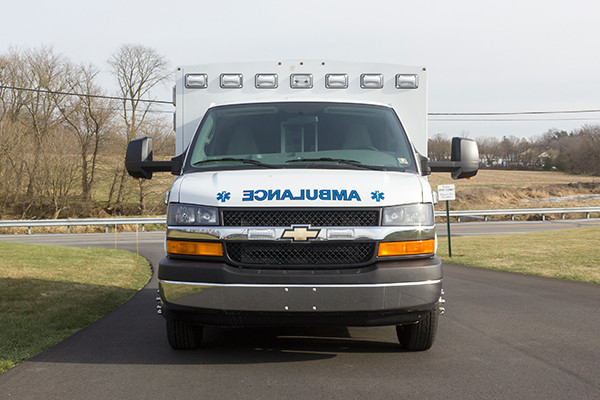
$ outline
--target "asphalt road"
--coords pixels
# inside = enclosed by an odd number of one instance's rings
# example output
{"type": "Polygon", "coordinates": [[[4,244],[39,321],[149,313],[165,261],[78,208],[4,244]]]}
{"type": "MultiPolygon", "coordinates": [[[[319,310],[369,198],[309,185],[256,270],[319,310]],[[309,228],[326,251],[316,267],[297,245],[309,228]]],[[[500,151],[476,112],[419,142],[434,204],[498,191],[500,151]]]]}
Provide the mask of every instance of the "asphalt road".
{"type": "MultiPolygon", "coordinates": [[[[428,352],[410,353],[399,350],[393,327],[310,329],[206,329],[205,348],[193,351],[174,351],[167,344],[163,319],[154,312],[157,283],[155,278],[130,301],[64,341],[0,376],[0,399],[130,399],[166,398],[179,399],[365,399],[600,399],[600,286],[594,285],[445,265],[446,314],[441,317],[437,341],[428,352]]],[[[40,236],[35,241],[67,245],[114,247],[116,238],[107,235],[40,236]]],[[[139,250],[155,267],[163,253],[162,233],[140,234],[139,250]]],[[[135,235],[119,234],[116,247],[136,251],[135,235]]]]}

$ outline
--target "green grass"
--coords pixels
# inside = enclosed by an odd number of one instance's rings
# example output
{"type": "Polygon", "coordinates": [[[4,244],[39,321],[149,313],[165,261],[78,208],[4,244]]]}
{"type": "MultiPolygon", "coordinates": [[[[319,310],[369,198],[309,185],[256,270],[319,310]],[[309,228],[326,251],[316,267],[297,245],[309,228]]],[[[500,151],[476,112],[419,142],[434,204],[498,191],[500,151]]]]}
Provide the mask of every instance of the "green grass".
{"type": "Polygon", "coordinates": [[[476,236],[452,237],[452,258],[448,257],[448,240],[444,237],[439,239],[438,255],[445,262],[475,267],[515,272],[525,274],[600,284],[600,268],[598,264],[600,257],[600,227],[586,227],[573,229],[544,232],[504,235],[476,236]]]}
{"type": "Polygon", "coordinates": [[[0,373],[31,357],[64,339],[107,313],[128,299],[147,283],[151,274],[147,261],[129,252],[120,250],[75,248],[2,242],[0,246],[0,373]]]}

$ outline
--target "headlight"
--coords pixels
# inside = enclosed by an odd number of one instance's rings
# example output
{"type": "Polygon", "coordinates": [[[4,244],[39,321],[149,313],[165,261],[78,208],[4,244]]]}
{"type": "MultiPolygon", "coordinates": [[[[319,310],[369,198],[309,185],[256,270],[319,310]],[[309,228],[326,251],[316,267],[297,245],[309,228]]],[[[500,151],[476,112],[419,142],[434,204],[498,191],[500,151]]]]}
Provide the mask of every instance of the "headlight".
{"type": "Polygon", "coordinates": [[[423,204],[416,204],[383,208],[383,216],[382,225],[387,226],[434,226],[434,215],[433,206],[430,202],[423,204]]]}
{"type": "Polygon", "coordinates": [[[174,226],[187,225],[218,225],[218,209],[214,207],[210,207],[190,205],[185,204],[171,203],[169,206],[167,216],[168,225],[174,226]]]}

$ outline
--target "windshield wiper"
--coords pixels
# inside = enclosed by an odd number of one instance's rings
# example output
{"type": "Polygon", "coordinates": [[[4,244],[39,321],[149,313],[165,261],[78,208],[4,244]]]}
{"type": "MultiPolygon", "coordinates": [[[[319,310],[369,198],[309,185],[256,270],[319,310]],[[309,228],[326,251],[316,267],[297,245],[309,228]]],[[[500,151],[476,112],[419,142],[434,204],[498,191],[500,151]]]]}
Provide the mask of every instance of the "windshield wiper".
{"type": "Polygon", "coordinates": [[[381,168],[363,164],[361,162],[354,160],[325,157],[320,158],[311,158],[295,159],[287,160],[286,163],[307,162],[335,162],[341,164],[349,165],[360,168],[374,170],[381,170],[381,168]]]}
{"type": "Polygon", "coordinates": [[[198,161],[193,163],[192,166],[196,166],[208,163],[215,162],[231,161],[244,163],[245,164],[249,164],[269,168],[277,168],[277,166],[269,164],[264,163],[260,161],[251,159],[243,158],[223,157],[225,158],[210,159],[198,161]]]}

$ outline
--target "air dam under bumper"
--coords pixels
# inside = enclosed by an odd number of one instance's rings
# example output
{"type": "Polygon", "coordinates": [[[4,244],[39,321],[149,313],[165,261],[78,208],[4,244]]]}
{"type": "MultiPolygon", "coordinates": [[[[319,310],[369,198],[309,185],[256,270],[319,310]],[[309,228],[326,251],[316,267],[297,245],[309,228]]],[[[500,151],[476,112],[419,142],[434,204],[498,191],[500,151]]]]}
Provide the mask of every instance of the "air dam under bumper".
{"type": "MultiPolygon", "coordinates": [[[[337,315],[331,322],[343,323],[345,313],[355,322],[357,314],[364,314],[365,320],[359,324],[372,324],[372,319],[379,319],[382,315],[418,314],[432,308],[439,299],[442,286],[441,261],[435,257],[424,260],[389,261],[376,263],[366,268],[348,270],[292,271],[263,270],[243,270],[220,263],[201,263],[186,260],[162,259],[159,270],[159,288],[167,313],[202,314],[208,318],[210,314],[268,314],[274,317],[278,314],[290,317],[294,315],[337,315]],[[194,281],[167,278],[181,276],[181,268],[190,272],[189,263],[194,263],[194,281]]],[[[211,325],[209,317],[204,323],[211,325]]]]}

